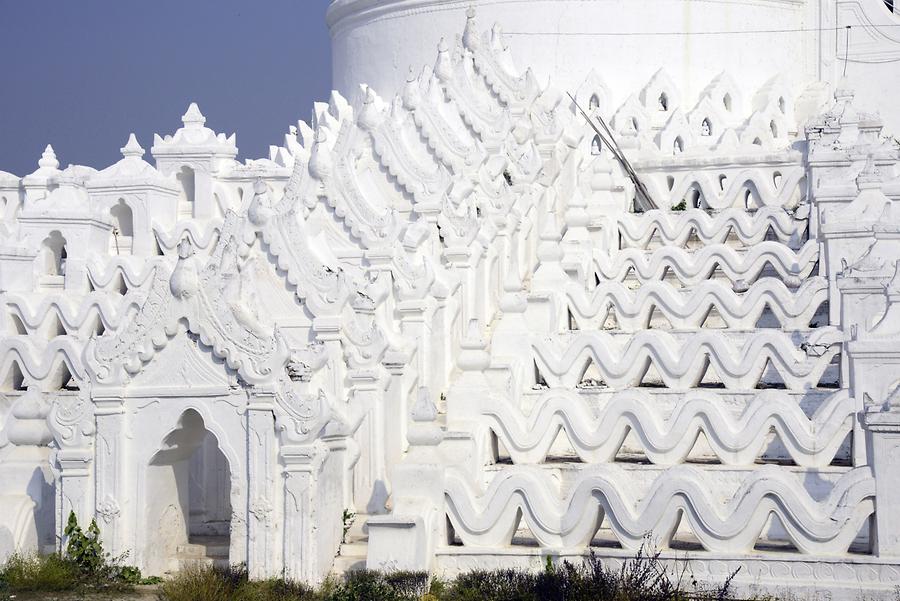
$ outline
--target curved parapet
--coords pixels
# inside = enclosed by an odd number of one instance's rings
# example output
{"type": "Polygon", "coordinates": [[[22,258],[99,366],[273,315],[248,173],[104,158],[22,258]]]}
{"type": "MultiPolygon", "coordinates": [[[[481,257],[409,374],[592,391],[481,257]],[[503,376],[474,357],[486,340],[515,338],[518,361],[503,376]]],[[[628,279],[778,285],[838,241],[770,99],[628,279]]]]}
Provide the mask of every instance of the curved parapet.
{"type": "Polygon", "coordinates": [[[693,252],[673,247],[664,247],[651,252],[630,248],[619,252],[612,257],[595,252],[594,265],[599,280],[624,281],[632,270],[639,280],[661,280],[670,272],[684,285],[695,285],[709,279],[717,268],[732,282],[753,283],[768,266],[790,285],[796,286],[812,273],[818,259],[818,243],[810,240],[796,252],[778,242],[764,241],[744,251],[739,251],[725,244],[711,244],[693,252]]]}
{"type": "Polygon", "coordinates": [[[619,328],[624,331],[634,331],[648,328],[654,315],[658,312],[676,329],[690,329],[702,327],[713,309],[727,327],[746,330],[755,328],[758,321],[767,310],[774,316],[781,328],[791,330],[807,328],[828,297],[828,284],[826,279],[817,276],[807,279],[797,290],[791,290],[781,281],[774,278],[763,278],[753,283],[745,293],[736,293],[730,285],[719,281],[705,281],[689,289],[679,289],[667,282],[651,281],[634,290],[620,282],[604,282],[588,293],[580,286],[572,284],[567,290],[569,308],[575,325],[580,329],[601,328],[611,313],[615,315],[619,328]]]}
{"type": "Polygon", "coordinates": [[[653,532],[657,545],[666,546],[682,519],[706,550],[722,553],[749,553],[773,514],[784,524],[789,539],[802,553],[822,555],[844,553],[874,510],[875,481],[870,467],[854,468],[841,476],[822,501],[811,496],[797,477],[774,466],[761,466],[746,475],[735,492],[720,492],[713,473],[690,466],[672,467],[655,478],[646,493],[641,494],[628,474],[616,465],[600,465],[581,470],[568,492],[561,495],[553,473],[514,466],[498,474],[483,492],[457,476],[447,477],[446,498],[449,519],[464,545],[480,547],[507,546],[522,519],[542,546],[557,548],[587,547],[604,519],[624,549],[640,549],[647,532],[653,532]]]}
{"type": "Polygon", "coordinates": [[[760,383],[767,368],[770,364],[789,390],[800,390],[816,387],[835,356],[840,350],[840,333],[831,328],[822,328],[802,342],[800,349],[791,335],[778,331],[760,331],[741,336],[708,330],[677,336],[664,331],[646,330],[630,336],[618,337],[605,332],[582,332],[566,340],[547,339],[533,343],[534,359],[537,369],[550,387],[573,388],[579,384],[590,367],[594,367],[606,385],[616,389],[640,385],[652,365],[667,387],[677,389],[695,388],[701,382],[710,366],[727,389],[754,389],[760,383]]]}
{"type": "Polygon", "coordinates": [[[625,248],[647,249],[655,235],[661,244],[683,247],[693,238],[704,244],[722,244],[732,236],[744,246],[756,245],[766,240],[770,231],[778,242],[797,248],[803,243],[809,221],[798,219],[780,207],[764,207],[750,214],[744,208],[729,208],[711,215],[707,210],[691,209],[681,212],[672,212],[655,209],[642,213],[630,213],[617,217],[618,227],[625,248]]]}
{"type": "Polygon", "coordinates": [[[752,465],[769,442],[769,435],[773,430],[796,464],[807,467],[821,467],[829,465],[851,429],[855,404],[846,391],[835,393],[822,403],[811,417],[807,417],[794,398],[783,391],[760,391],[738,415],[727,409],[718,395],[702,390],[689,391],[666,419],[659,414],[659,401],[646,391],[632,390],[617,393],[599,410],[592,409],[582,396],[571,392],[551,391],[542,396],[528,416],[508,404],[498,404],[485,410],[489,426],[503,443],[514,463],[539,463],[545,460],[560,432],[564,432],[579,458],[586,463],[604,463],[613,461],[629,433],[633,432],[644,453],[653,464],[672,465],[685,462],[702,432],[716,457],[726,465],[752,465]]]}

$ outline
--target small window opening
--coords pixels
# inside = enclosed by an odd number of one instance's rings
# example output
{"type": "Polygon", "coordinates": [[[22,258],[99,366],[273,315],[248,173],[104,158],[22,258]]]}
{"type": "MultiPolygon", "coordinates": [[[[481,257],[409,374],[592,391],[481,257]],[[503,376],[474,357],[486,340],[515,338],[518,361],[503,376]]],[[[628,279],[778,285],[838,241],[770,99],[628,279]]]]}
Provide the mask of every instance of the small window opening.
{"type": "Polygon", "coordinates": [[[661,93],[658,100],[658,105],[659,111],[663,112],[667,112],[669,105],[669,101],[666,93],[661,93]]]}
{"type": "Polygon", "coordinates": [[[712,126],[710,120],[706,117],[701,124],[701,129],[700,134],[704,137],[710,137],[712,134],[712,126]]]}
{"type": "Polygon", "coordinates": [[[725,189],[726,184],[727,180],[727,176],[723,174],[719,175],[719,180],[720,190],[724,191],[725,189]]]}
{"type": "Polygon", "coordinates": [[[601,141],[599,135],[595,135],[592,141],[591,146],[591,155],[601,155],[602,146],[601,141]]]}
{"type": "Polygon", "coordinates": [[[597,94],[593,94],[590,99],[589,102],[589,109],[593,111],[599,108],[600,102],[599,98],[597,94]]]}
{"type": "Polygon", "coordinates": [[[682,139],[680,136],[675,139],[673,146],[673,154],[677,155],[682,153],[684,150],[684,144],[682,139]]]}
{"type": "Polygon", "coordinates": [[[732,98],[730,94],[726,93],[723,98],[723,104],[726,110],[730,112],[732,111],[732,98]]]}
{"type": "Polygon", "coordinates": [[[61,276],[65,275],[65,268],[67,256],[66,241],[59,231],[53,231],[42,243],[40,251],[41,270],[43,274],[53,276],[61,276]]]}
{"type": "Polygon", "coordinates": [[[778,129],[777,125],[774,120],[770,122],[770,129],[773,137],[776,138],[778,137],[778,129]]]}
{"type": "Polygon", "coordinates": [[[784,97],[779,97],[778,102],[778,106],[781,113],[784,114],[786,113],[786,102],[784,97]]]}

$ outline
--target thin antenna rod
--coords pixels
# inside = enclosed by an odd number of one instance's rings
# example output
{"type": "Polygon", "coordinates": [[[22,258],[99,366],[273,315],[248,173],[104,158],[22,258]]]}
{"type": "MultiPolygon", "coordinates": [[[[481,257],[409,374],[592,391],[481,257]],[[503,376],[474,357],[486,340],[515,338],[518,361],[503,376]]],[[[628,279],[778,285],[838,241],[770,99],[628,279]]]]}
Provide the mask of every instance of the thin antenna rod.
{"type": "Polygon", "coordinates": [[[849,44],[850,40],[851,26],[847,24],[846,28],[845,53],[843,71],[843,77],[846,77],[847,69],[849,54],[849,44]]]}
{"type": "Polygon", "coordinates": [[[620,163],[635,186],[635,200],[637,207],[644,211],[654,208],[654,203],[648,191],[631,164],[617,143],[611,131],[601,116],[596,115],[597,120],[600,124],[605,132],[605,134],[597,127],[590,117],[579,104],[572,94],[567,92],[569,97],[604,144],[610,149],[614,156],[620,163]]]}

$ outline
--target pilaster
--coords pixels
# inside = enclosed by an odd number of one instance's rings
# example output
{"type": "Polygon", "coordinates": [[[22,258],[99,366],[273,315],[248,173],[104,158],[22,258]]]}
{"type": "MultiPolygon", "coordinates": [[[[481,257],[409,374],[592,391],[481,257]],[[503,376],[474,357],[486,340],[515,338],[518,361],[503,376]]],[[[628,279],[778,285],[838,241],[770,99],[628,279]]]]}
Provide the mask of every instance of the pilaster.
{"type": "Polygon", "coordinates": [[[248,558],[248,571],[251,578],[268,578],[278,575],[281,570],[281,549],[277,544],[280,519],[275,484],[278,441],[275,433],[274,390],[258,387],[251,390],[247,413],[248,504],[247,510],[248,558]]]}

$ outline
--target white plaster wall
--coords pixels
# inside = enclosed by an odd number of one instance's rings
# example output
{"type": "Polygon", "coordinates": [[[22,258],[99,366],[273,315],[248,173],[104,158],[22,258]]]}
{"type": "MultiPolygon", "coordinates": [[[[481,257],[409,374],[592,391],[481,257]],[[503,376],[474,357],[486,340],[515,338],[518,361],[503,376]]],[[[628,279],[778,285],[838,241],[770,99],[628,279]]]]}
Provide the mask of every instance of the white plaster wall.
{"type": "Polygon", "coordinates": [[[844,57],[847,50],[843,27],[852,26],[846,77],[848,85],[857,92],[857,105],[863,110],[880,111],[888,132],[900,133],[900,113],[895,108],[900,92],[900,13],[890,14],[882,0],[334,0],[327,14],[332,36],[333,85],[351,100],[364,82],[386,97],[397,92],[406,80],[410,65],[419,70],[435,61],[435,40],[445,37],[450,44],[462,33],[467,8],[474,5],[481,30],[499,22],[506,33],[539,32],[540,36],[505,35],[518,68],[531,67],[543,84],[551,78],[558,87],[574,92],[593,68],[609,86],[615,108],[643,86],[657,70],[664,67],[685,96],[683,104],[692,106],[701,90],[719,73],[726,70],[733,76],[747,100],[774,74],[783,74],[796,95],[816,79],[835,85],[844,77],[844,57]],[[660,32],[767,31],[788,29],[802,30],[788,33],[674,36],[558,36],[557,32],[660,32]]]}
{"type": "Polygon", "coordinates": [[[776,73],[784,73],[798,87],[816,77],[816,37],[799,33],[756,35],[638,36],[605,37],[589,36],[556,36],[557,32],[651,32],[764,30],[802,28],[812,16],[804,0],[334,0],[327,14],[332,36],[333,84],[343,95],[352,96],[360,83],[368,84],[384,97],[395,93],[406,80],[409,66],[434,65],[437,40],[444,36],[451,45],[464,28],[468,6],[475,6],[480,30],[499,22],[505,32],[540,32],[538,36],[506,35],[514,60],[519,68],[531,67],[542,83],[551,78],[561,88],[574,91],[593,67],[611,89],[615,106],[640,89],[658,69],[664,66],[690,103],[715,76],[726,69],[737,77],[745,95],[753,92],[776,73]]]}

